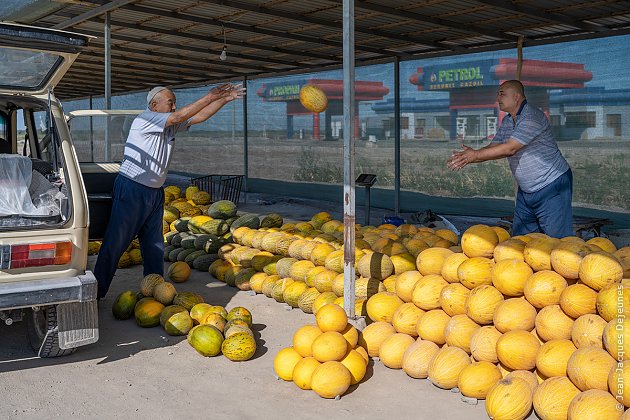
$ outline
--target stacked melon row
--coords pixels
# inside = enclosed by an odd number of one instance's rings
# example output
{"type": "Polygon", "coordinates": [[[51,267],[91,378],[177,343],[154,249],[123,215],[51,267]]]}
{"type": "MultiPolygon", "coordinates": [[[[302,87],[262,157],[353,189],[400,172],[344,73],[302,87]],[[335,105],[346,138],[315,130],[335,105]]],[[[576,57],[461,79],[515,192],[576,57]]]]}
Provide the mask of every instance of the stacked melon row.
{"type": "MultiPolygon", "coordinates": [[[[309,222],[288,223],[279,228],[258,228],[241,227],[233,232],[234,244],[225,245],[218,251],[222,261],[215,262],[210,268],[210,273],[219,279],[242,290],[252,290],[313,314],[319,306],[333,302],[343,306],[344,282],[343,223],[333,219],[329,213],[317,213],[309,222]]],[[[356,313],[365,315],[365,302],[368,297],[393,287],[397,275],[416,269],[416,258],[422,250],[432,247],[452,247],[456,250],[457,235],[446,229],[438,230],[410,225],[395,226],[387,225],[361,227],[357,225],[355,249],[355,267],[357,275],[355,283],[356,313]]]]}
{"type": "Polygon", "coordinates": [[[203,356],[213,356],[222,353],[231,360],[236,361],[249,360],[256,350],[256,343],[251,329],[252,319],[251,313],[244,307],[235,307],[229,312],[223,307],[206,304],[202,296],[189,292],[178,292],[173,284],[166,281],[159,274],[152,274],[144,277],[140,283],[140,292],[130,291],[122,292],[116,299],[112,307],[113,316],[121,321],[133,317],[140,327],[150,328],[160,325],[167,334],[175,336],[187,335],[188,343],[203,356]]]}
{"type": "Polygon", "coordinates": [[[304,390],[312,390],[324,398],[334,398],[339,397],[345,393],[351,385],[358,384],[364,378],[369,360],[364,348],[358,345],[359,333],[356,328],[349,324],[345,311],[337,305],[327,304],[320,308],[316,316],[316,325],[308,324],[301,327],[294,333],[292,347],[283,348],[276,356],[274,360],[274,369],[278,377],[286,381],[292,381],[300,388],[304,390]]]}
{"type": "Polygon", "coordinates": [[[630,343],[630,323],[624,316],[630,313],[629,247],[616,250],[611,242],[603,238],[594,238],[586,242],[579,238],[553,239],[539,233],[510,238],[499,230],[477,224],[463,234],[461,244],[463,252],[434,248],[422,251],[417,258],[417,269],[396,276],[395,292],[381,292],[369,299],[365,309],[373,322],[362,331],[362,339],[370,356],[379,358],[388,367],[402,369],[413,378],[428,378],[437,386],[448,389],[458,387],[464,396],[485,399],[487,412],[493,418],[525,418],[533,407],[541,418],[595,418],[618,418],[624,406],[630,406],[630,388],[617,385],[630,378],[630,363],[624,363],[630,354],[621,343],[630,343]],[[598,417],[591,410],[611,415],[598,417]]]}
{"type": "MultiPolygon", "coordinates": [[[[143,259],[141,254],[139,241],[136,237],[128,246],[121,256],[117,265],[117,268],[126,268],[130,267],[134,265],[139,265],[143,263],[143,259]]],[[[100,251],[102,245],[102,241],[88,241],[88,255],[97,255],[100,251]]]]}
{"type": "Polygon", "coordinates": [[[255,219],[255,223],[259,223],[256,216],[246,215],[237,216],[237,208],[235,204],[225,199],[211,204],[207,210],[207,215],[186,216],[175,220],[170,224],[169,231],[164,235],[165,241],[164,260],[173,262],[178,261],[183,261],[198,270],[207,272],[211,264],[219,258],[217,254],[221,246],[232,242],[232,234],[230,230],[232,226],[236,227],[250,223],[255,219]]]}

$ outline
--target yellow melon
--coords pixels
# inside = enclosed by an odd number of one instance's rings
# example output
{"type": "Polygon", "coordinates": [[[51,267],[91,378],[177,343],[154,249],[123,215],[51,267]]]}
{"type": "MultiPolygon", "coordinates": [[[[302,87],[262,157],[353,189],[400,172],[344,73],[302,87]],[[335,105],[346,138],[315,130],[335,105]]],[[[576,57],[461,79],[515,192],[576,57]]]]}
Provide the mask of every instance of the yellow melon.
{"type": "Polygon", "coordinates": [[[536,364],[536,357],[540,347],[538,339],[532,334],[526,331],[518,330],[513,330],[505,333],[498,339],[496,348],[499,361],[507,367],[515,370],[519,369],[530,370],[534,368],[536,364]]]}
{"type": "Polygon", "coordinates": [[[401,252],[390,257],[390,258],[394,267],[394,274],[401,274],[405,272],[412,271],[416,271],[416,258],[412,255],[406,252],[401,252]]]}
{"type": "Polygon", "coordinates": [[[571,242],[562,242],[557,247],[553,249],[550,255],[550,258],[552,269],[567,279],[578,279],[579,275],[579,266],[582,259],[592,251],[583,243],[571,242]]]}
{"type": "Polygon", "coordinates": [[[257,272],[251,277],[249,281],[251,289],[252,290],[258,294],[262,294],[262,287],[264,282],[267,278],[268,276],[263,272],[257,272]]]}
{"type": "Polygon", "coordinates": [[[496,231],[490,227],[485,225],[474,225],[466,230],[462,236],[461,241],[461,246],[464,253],[470,257],[484,257],[489,258],[493,257],[494,248],[497,246],[500,241],[496,231]]]}
{"type": "MultiPolygon", "coordinates": [[[[525,370],[513,370],[504,374],[504,378],[518,378],[522,379],[526,381],[530,387],[532,394],[540,383],[537,377],[537,374],[531,371],[525,370]]],[[[502,372],[505,369],[500,363],[499,367],[502,372]]]]}
{"type": "Polygon", "coordinates": [[[476,323],[466,315],[454,315],[448,322],[444,330],[445,341],[448,345],[460,348],[469,354],[471,351],[470,344],[471,346],[471,339],[476,330],[480,328],[480,325],[476,323]]]}
{"type": "Polygon", "coordinates": [[[471,292],[471,291],[460,283],[452,283],[442,288],[440,295],[439,302],[442,309],[450,316],[466,313],[466,301],[471,292]]]}
{"type": "Polygon", "coordinates": [[[457,386],[459,375],[465,367],[471,364],[470,358],[466,352],[458,347],[444,347],[437,352],[431,361],[428,368],[428,379],[435,385],[441,388],[447,389],[451,389],[457,386]]]}
{"type": "Polygon", "coordinates": [[[340,362],[336,361],[330,361],[322,364],[314,370],[311,381],[311,388],[320,396],[324,398],[334,398],[343,395],[349,387],[352,381],[352,375],[348,369],[340,362]]]}
{"type": "Polygon", "coordinates": [[[369,318],[374,321],[382,321],[391,323],[393,318],[394,313],[398,307],[404,303],[395,293],[389,292],[380,292],[370,297],[367,302],[367,307],[366,307],[369,318]]]}
{"type": "Polygon", "coordinates": [[[357,329],[353,326],[351,324],[347,324],[346,328],[342,331],[341,332],[342,335],[347,342],[348,346],[349,349],[353,349],[357,346],[359,338],[359,333],[357,329]]]}
{"type": "Polygon", "coordinates": [[[471,337],[470,348],[471,354],[476,361],[486,361],[492,363],[497,363],[498,359],[496,351],[496,344],[502,333],[493,326],[485,326],[476,330],[471,337]]]}
{"type": "Polygon", "coordinates": [[[447,256],[444,260],[440,274],[447,282],[452,283],[459,283],[458,270],[460,264],[469,258],[463,253],[459,252],[447,256]]]}
{"type": "Polygon", "coordinates": [[[589,287],[583,284],[573,284],[564,289],[560,296],[560,305],[564,313],[575,319],[583,315],[596,313],[596,304],[598,293],[589,287]]]}
{"type": "Polygon", "coordinates": [[[396,333],[396,331],[392,325],[386,322],[373,322],[364,328],[359,339],[359,345],[365,348],[370,357],[378,357],[381,343],[390,336],[396,333]]]}
{"type": "Polygon", "coordinates": [[[431,341],[418,339],[405,350],[402,359],[402,368],[404,372],[412,378],[423,379],[428,377],[428,368],[432,358],[436,355],[439,350],[438,345],[431,341]]]}
{"type": "Polygon", "coordinates": [[[613,283],[602,288],[596,295],[596,311],[604,320],[609,321],[619,316],[630,316],[630,285],[626,285],[619,283],[613,283]]]}
{"type": "Polygon", "coordinates": [[[494,263],[491,259],[483,257],[471,257],[460,264],[458,268],[458,276],[459,280],[462,284],[470,289],[483,285],[492,285],[492,274],[494,266],[494,263]]]}
{"type": "Polygon", "coordinates": [[[523,298],[510,298],[500,303],[497,307],[494,313],[493,320],[494,326],[502,333],[513,330],[520,330],[531,331],[535,326],[535,322],[537,314],[536,308],[523,298]]]}
{"type": "Polygon", "coordinates": [[[485,408],[488,415],[491,419],[503,419],[522,420],[527,418],[532,409],[532,392],[528,383],[523,379],[516,377],[506,377],[495,384],[488,392],[486,396],[485,408]]]}
{"type": "Polygon", "coordinates": [[[332,292],[332,284],[334,280],[338,273],[332,270],[324,269],[316,274],[313,278],[313,285],[316,289],[322,293],[325,292],[332,292]]]}
{"type": "Polygon", "coordinates": [[[311,349],[313,358],[314,357],[319,361],[323,363],[329,361],[340,361],[347,353],[348,344],[343,335],[335,331],[327,331],[316,337],[313,342],[311,349]]]}
{"type": "Polygon", "coordinates": [[[604,329],[602,338],[603,340],[604,348],[618,361],[630,359],[630,318],[620,317],[611,319],[604,329]]]}
{"type": "Polygon", "coordinates": [[[327,270],[325,267],[321,266],[315,266],[315,267],[309,270],[306,274],[304,278],[305,283],[310,287],[314,287],[314,278],[320,273],[327,270]]]}
{"type": "Polygon", "coordinates": [[[562,376],[566,376],[566,373],[568,361],[572,354],[577,350],[575,346],[570,340],[562,339],[553,339],[543,344],[540,348],[536,357],[536,368],[541,374],[547,377],[562,376]]]}
{"type": "Polygon", "coordinates": [[[511,238],[498,244],[493,251],[493,255],[495,262],[499,262],[508,259],[514,259],[518,261],[524,261],[524,251],[526,243],[519,239],[515,238],[511,238]]]}
{"type": "Polygon", "coordinates": [[[291,347],[280,350],[274,359],[274,370],[279,378],[288,381],[293,381],[293,371],[298,362],[302,360],[302,356],[294,349],[291,347]]]}
{"type": "Polygon", "coordinates": [[[303,357],[308,357],[312,356],[312,344],[315,339],[323,333],[317,325],[308,324],[301,327],[294,333],[293,338],[293,349],[299,353],[303,357]]]}
{"type": "Polygon", "coordinates": [[[549,305],[559,304],[561,292],[567,287],[567,283],[565,279],[554,271],[547,270],[543,270],[535,273],[527,280],[524,286],[524,294],[527,300],[534,306],[539,309],[549,305]]]}
{"type": "Polygon", "coordinates": [[[593,347],[604,348],[603,343],[603,333],[607,323],[604,319],[597,315],[593,314],[588,314],[580,317],[574,321],[571,333],[571,339],[577,348],[588,347],[593,347]]]}
{"type": "Polygon", "coordinates": [[[319,296],[317,296],[313,302],[312,308],[313,314],[317,314],[318,310],[322,307],[327,304],[333,303],[337,297],[332,291],[322,292],[319,296]]]}
{"type": "Polygon", "coordinates": [[[488,392],[498,381],[502,379],[502,374],[497,366],[487,361],[475,362],[463,368],[458,379],[458,387],[463,396],[480,399],[485,399],[488,392]]]}
{"type": "Polygon", "coordinates": [[[459,241],[458,234],[453,231],[449,229],[437,229],[434,234],[454,244],[457,244],[459,241]]]}
{"type": "Polygon", "coordinates": [[[414,287],[412,294],[412,301],[415,305],[424,310],[430,310],[440,308],[440,295],[443,288],[449,284],[439,275],[429,274],[421,278],[414,287]]]}
{"type": "Polygon", "coordinates": [[[604,251],[609,253],[613,253],[617,251],[617,247],[615,245],[610,239],[603,237],[594,237],[585,242],[588,244],[592,244],[597,246],[603,250],[604,251]]]}
{"type": "Polygon", "coordinates": [[[551,261],[551,253],[555,247],[561,244],[560,239],[545,237],[543,238],[535,238],[528,243],[527,243],[523,252],[525,261],[527,263],[531,266],[534,271],[548,270],[552,270],[551,261]]]}
{"type": "Polygon", "coordinates": [[[412,298],[412,293],[414,288],[416,284],[423,276],[417,270],[413,270],[402,273],[396,277],[395,281],[396,285],[395,286],[396,294],[405,302],[411,302],[412,298]]]}
{"type": "Polygon", "coordinates": [[[504,300],[504,298],[500,291],[494,287],[489,285],[482,285],[471,290],[466,302],[466,313],[472,320],[481,325],[491,324],[493,321],[493,316],[496,309],[504,300]]]}
{"type": "Polygon", "coordinates": [[[394,369],[402,369],[402,358],[405,350],[416,341],[411,336],[401,333],[396,333],[384,339],[379,348],[379,357],[382,363],[389,368],[394,369]]]}
{"type": "Polygon", "coordinates": [[[383,286],[385,287],[385,291],[396,293],[396,281],[398,277],[397,275],[392,275],[382,281],[383,286]]]}
{"type": "Polygon", "coordinates": [[[330,331],[334,331],[341,332],[345,330],[348,322],[348,318],[346,312],[339,306],[332,304],[327,304],[318,309],[316,316],[316,322],[321,331],[325,332],[330,331]]]}
{"type": "Polygon", "coordinates": [[[400,236],[401,237],[410,237],[416,234],[418,230],[416,226],[411,224],[400,224],[395,230],[396,234],[400,236]]]}
{"type": "Polygon", "coordinates": [[[594,347],[584,347],[576,350],[569,359],[567,365],[567,375],[578,388],[583,391],[590,389],[608,390],[608,376],[611,370],[616,364],[615,359],[605,350],[594,347]]]}
{"type": "Polygon", "coordinates": [[[447,248],[429,248],[419,253],[416,259],[416,266],[419,272],[424,276],[432,274],[440,275],[442,267],[446,258],[454,253],[447,248]]]}
{"type": "Polygon", "coordinates": [[[424,241],[425,240],[412,238],[405,242],[404,244],[410,254],[416,257],[424,250],[429,248],[429,245],[424,241]]]}
{"type": "Polygon", "coordinates": [[[436,309],[427,312],[421,316],[416,326],[417,333],[420,338],[433,342],[439,345],[443,345],[446,341],[445,334],[445,329],[449,322],[451,317],[442,310],[436,309]]]}
{"type": "Polygon", "coordinates": [[[320,266],[324,266],[326,257],[331,253],[335,251],[335,248],[331,245],[327,243],[318,243],[312,250],[310,256],[310,261],[315,265],[320,266]]]}
{"type": "Polygon", "coordinates": [[[610,284],[620,282],[623,277],[623,268],[620,262],[613,255],[603,251],[590,253],[582,259],[579,269],[579,277],[582,282],[597,291],[610,284]]]}
{"type": "Polygon", "coordinates": [[[533,273],[533,271],[527,263],[514,259],[505,259],[496,263],[493,268],[491,276],[492,278],[492,284],[502,293],[507,296],[512,296],[514,297],[523,296],[524,292],[524,286],[527,280],[533,273]]]}
{"type": "Polygon", "coordinates": [[[625,361],[618,362],[616,366],[610,371],[608,378],[608,387],[611,394],[626,407],[630,407],[630,386],[627,385],[630,384],[630,362],[623,360],[625,361]]]}
{"type": "Polygon", "coordinates": [[[573,398],[581,392],[566,376],[560,376],[547,379],[538,386],[534,392],[533,399],[533,405],[537,415],[543,420],[563,420],[567,418],[569,405],[573,398]]]}
{"type": "Polygon", "coordinates": [[[340,361],[350,372],[352,377],[351,381],[351,385],[357,384],[364,378],[367,368],[367,364],[365,360],[361,354],[355,350],[350,350],[346,356],[340,361]]]}
{"type": "Polygon", "coordinates": [[[376,252],[364,255],[358,262],[357,270],[361,276],[368,278],[375,278],[382,280],[390,276],[394,271],[394,267],[390,257],[384,254],[376,252]]]}
{"type": "Polygon", "coordinates": [[[311,390],[311,381],[313,373],[317,367],[318,367],[322,364],[313,357],[305,357],[298,361],[293,370],[292,375],[292,379],[295,384],[300,388],[306,390],[311,390]]]}
{"type": "Polygon", "coordinates": [[[569,405],[567,413],[569,420],[592,419],[600,419],[613,420],[620,419],[623,413],[623,406],[617,402],[611,394],[605,391],[598,389],[590,389],[575,396],[569,405]]]}
{"type": "Polygon", "coordinates": [[[424,315],[425,311],[419,308],[413,302],[407,302],[398,307],[393,315],[392,324],[397,332],[406,334],[415,337],[418,335],[417,330],[417,324],[420,318],[424,315]]]}
{"type": "Polygon", "coordinates": [[[547,341],[557,339],[565,339],[570,340],[574,320],[563,312],[560,305],[549,305],[540,310],[536,318],[536,331],[538,335],[542,340],[547,341]]]}

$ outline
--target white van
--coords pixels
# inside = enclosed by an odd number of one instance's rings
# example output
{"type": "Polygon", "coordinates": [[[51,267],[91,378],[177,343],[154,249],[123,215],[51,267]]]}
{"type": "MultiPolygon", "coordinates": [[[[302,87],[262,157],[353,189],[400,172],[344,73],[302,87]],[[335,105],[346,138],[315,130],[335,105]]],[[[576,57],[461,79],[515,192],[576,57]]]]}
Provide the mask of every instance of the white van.
{"type": "MultiPolygon", "coordinates": [[[[77,347],[98,341],[97,286],[95,276],[86,269],[87,261],[89,215],[88,197],[66,120],[59,102],[53,94],[53,89],[87,43],[88,37],[73,33],[4,23],[0,23],[0,321],[9,325],[18,321],[27,321],[30,341],[40,357],[52,357],[72,353],[77,347]]],[[[91,220],[94,227],[103,230],[109,216],[105,213],[101,220],[91,220]]]]}

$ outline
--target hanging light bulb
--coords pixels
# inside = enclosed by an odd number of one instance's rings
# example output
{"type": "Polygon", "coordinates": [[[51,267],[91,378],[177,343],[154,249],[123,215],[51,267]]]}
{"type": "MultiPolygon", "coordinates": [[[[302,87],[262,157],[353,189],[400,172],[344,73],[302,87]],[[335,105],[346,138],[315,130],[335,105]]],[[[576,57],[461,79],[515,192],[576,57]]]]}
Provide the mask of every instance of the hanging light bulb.
{"type": "Polygon", "coordinates": [[[225,29],[223,25],[222,26],[222,30],[224,41],[223,49],[222,50],[219,57],[221,61],[225,61],[227,58],[227,45],[226,40],[225,29]]]}

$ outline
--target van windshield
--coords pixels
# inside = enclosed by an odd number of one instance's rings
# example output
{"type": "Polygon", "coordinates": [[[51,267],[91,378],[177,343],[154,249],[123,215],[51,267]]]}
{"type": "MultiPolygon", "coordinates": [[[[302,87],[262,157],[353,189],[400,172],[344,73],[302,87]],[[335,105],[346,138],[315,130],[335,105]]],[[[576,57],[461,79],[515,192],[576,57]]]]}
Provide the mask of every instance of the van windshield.
{"type": "Polygon", "coordinates": [[[29,90],[42,87],[47,81],[56,68],[60,65],[63,60],[61,56],[47,52],[25,50],[3,46],[0,46],[0,87],[11,88],[21,88],[29,90]]]}

